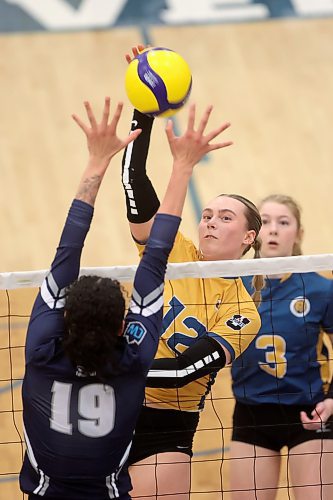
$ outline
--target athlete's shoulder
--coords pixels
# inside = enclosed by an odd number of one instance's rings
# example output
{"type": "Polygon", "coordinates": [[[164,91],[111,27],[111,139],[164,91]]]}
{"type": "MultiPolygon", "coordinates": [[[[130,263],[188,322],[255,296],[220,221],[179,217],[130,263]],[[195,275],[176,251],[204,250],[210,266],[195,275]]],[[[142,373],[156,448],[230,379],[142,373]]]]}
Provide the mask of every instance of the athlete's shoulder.
{"type": "MultiPolygon", "coordinates": [[[[196,261],[200,260],[199,252],[192,240],[184,236],[182,232],[178,231],[175,239],[174,244],[168,259],[168,262],[187,262],[196,261]]],[[[142,257],[145,248],[145,244],[143,244],[135,240],[134,239],[134,243],[136,244],[140,257],[142,257]]]]}
{"type": "Polygon", "coordinates": [[[320,283],[325,283],[327,287],[328,286],[331,286],[333,282],[333,274],[331,270],[329,271],[325,271],[309,273],[313,279],[314,279],[320,283]]]}
{"type": "Polygon", "coordinates": [[[169,257],[169,262],[184,262],[199,261],[199,252],[194,244],[192,240],[186,237],[179,231],[178,231],[172,250],[169,257]]]}
{"type": "Polygon", "coordinates": [[[333,289],[333,281],[332,272],[327,271],[327,272],[316,273],[318,272],[303,273],[305,275],[301,275],[304,282],[313,292],[319,292],[321,293],[326,292],[330,293],[333,289]]]}
{"type": "Polygon", "coordinates": [[[248,316],[253,321],[260,321],[260,316],[258,312],[257,308],[251,296],[251,294],[246,288],[241,278],[230,278],[224,279],[220,286],[220,290],[224,287],[222,302],[229,307],[227,308],[228,314],[232,311],[237,314],[238,312],[243,315],[248,316]]]}

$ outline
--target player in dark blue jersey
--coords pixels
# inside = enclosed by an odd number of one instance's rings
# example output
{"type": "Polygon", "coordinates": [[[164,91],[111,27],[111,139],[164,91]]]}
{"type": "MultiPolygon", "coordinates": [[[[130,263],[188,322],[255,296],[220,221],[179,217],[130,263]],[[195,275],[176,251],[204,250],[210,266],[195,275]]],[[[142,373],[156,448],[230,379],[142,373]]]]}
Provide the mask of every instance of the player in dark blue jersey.
{"type": "MultiPolygon", "coordinates": [[[[282,448],[286,446],[289,452],[288,463],[296,500],[333,499],[333,493],[333,398],[332,389],[325,395],[324,382],[328,382],[319,358],[322,350],[324,333],[333,334],[333,281],[314,273],[268,276],[259,311],[263,323],[257,336],[239,358],[232,365],[233,390],[236,400],[233,418],[233,430],[231,450],[231,485],[233,500],[271,500],[276,497],[280,471],[282,448]]],[[[273,195],[263,200],[260,209],[263,224],[260,234],[262,245],[262,257],[281,257],[301,254],[300,244],[303,232],[299,207],[291,197],[280,195],[273,195]]],[[[247,289],[251,292],[251,277],[243,279],[247,289]]]]}
{"type": "Polygon", "coordinates": [[[94,202],[102,180],[112,157],[140,134],[140,130],[133,132],[124,140],[117,138],[116,131],[122,107],[120,103],[110,123],[109,118],[110,101],[107,97],[101,122],[97,123],[89,102],[85,103],[89,125],[84,124],[75,114],[74,119],[84,132],[88,141],[89,160],[67,218],[55,258],[35,302],[29,324],[26,342],[26,368],[22,390],[24,430],[27,448],[20,476],[20,487],[32,499],[36,498],[82,500],[130,499],[131,484],[126,465],[136,421],[143,403],[146,376],[157,349],[162,318],[164,278],[167,260],[177,232],[188,185],[194,166],[209,150],[222,146],[208,143],[220,133],[220,127],[207,137],[203,135],[210,112],[208,108],[200,123],[200,134],[190,129],[195,117],[194,107],[190,109],[188,131],[181,137],[174,137],[171,121],[166,128],[174,160],[171,177],[143,256],[136,273],[130,307],[125,317],[125,303],[119,282],[96,276],[85,276],[78,279],[82,248],[92,219],[94,202]]]}

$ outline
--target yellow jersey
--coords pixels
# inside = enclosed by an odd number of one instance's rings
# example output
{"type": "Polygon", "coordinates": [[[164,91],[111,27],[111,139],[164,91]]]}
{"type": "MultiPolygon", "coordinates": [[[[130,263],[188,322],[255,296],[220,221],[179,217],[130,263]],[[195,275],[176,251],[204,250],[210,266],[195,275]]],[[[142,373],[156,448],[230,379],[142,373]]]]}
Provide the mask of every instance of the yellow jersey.
{"type": "MultiPolygon", "coordinates": [[[[239,356],[251,342],[259,330],[261,325],[260,318],[254,303],[245,288],[240,278],[187,278],[172,280],[166,280],[164,295],[164,313],[162,331],[155,359],[175,357],[186,349],[204,334],[211,336],[227,349],[230,353],[232,360],[239,356]]],[[[203,408],[205,399],[216,377],[215,373],[200,378],[180,388],[175,389],[151,388],[146,388],[146,405],[160,408],[175,409],[186,411],[197,411],[203,408]]],[[[199,253],[192,241],[186,238],[179,232],[170,255],[168,262],[188,262],[200,260],[199,253]]],[[[144,246],[137,244],[142,256],[144,246]]]]}

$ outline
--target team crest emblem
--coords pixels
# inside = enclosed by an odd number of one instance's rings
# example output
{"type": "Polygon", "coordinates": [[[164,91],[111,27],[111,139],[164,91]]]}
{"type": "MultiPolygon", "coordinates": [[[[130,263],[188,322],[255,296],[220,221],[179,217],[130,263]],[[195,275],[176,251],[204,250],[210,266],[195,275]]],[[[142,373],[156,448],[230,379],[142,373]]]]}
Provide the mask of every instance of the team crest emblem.
{"type": "Polygon", "coordinates": [[[143,324],[139,322],[135,321],[128,324],[124,333],[124,335],[128,343],[128,344],[132,344],[136,343],[138,345],[141,343],[145,336],[147,332],[147,331],[143,324]]]}
{"type": "Polygon", "coordinates": [[[306,297],[300,296],[292,300],[290,304],[290,310],[293,315],[297,317],[304,317],[309,313],[310,309],[310,302],[306,297]]]}
{"type": "Polygon", "coordinates": [[[236,314],[226,322],[226,325],[233,329],[234,330],[239,330],[245,326],[250,323],[250,320],[242,315],[236,314]]]}

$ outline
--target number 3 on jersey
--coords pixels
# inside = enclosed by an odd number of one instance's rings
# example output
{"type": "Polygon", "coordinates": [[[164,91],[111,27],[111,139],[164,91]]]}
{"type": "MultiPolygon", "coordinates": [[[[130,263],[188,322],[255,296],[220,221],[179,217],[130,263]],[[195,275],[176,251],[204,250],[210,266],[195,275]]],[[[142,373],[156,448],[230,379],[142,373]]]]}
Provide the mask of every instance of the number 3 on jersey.
{"type": "MultiPolygon", "coordinates": [[[[80,433],[86,436],[94,438],[102,437],[110,433],[114,427],[115,417],[115,400],[114,391],[111,386],[100,384],[90,384],[80,388],[77,397],[77,412],[73,412],[84,418],[78,418],[77,423],[77,428],[80,433]]],[[[72,392],[73,384],[54,381],[52,388],[52,395],[50,425],[51,429],[61,433],[71,435],[73,432],[73,425],[70,421],[71,410],[74,399],[72,392]]]]}
{"type": "Polygon", "coordinates": [[[256,339],[255,345],[257,349],[262,349],[266,350],[265,355],[265,362],[259,361],[259,365],[262,370],[273,376],[281,379],[285,376],[287,369],[287,360],[285,356],[286,350],[286,344],[285,339],[278,335],[262,335],[256,339]]]}

